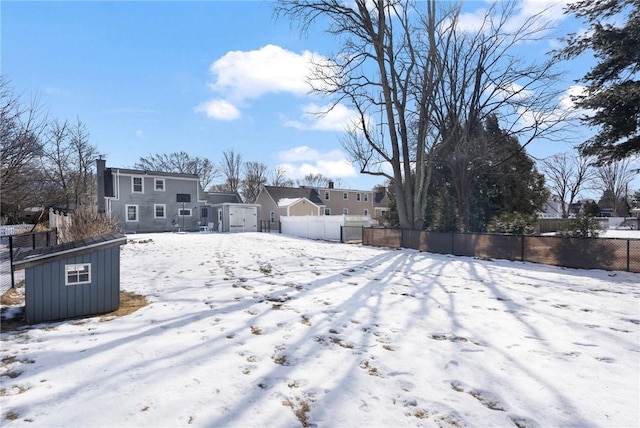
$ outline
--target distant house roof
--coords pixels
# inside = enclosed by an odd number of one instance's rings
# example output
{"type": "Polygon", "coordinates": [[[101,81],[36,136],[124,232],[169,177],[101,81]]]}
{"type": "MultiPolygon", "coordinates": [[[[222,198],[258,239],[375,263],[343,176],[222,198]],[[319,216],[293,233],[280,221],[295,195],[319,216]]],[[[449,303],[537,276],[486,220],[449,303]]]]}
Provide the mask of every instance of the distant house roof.
{"type": "Polygon", "coordinates": [[[376,192],[374,194],[373,206],[376,207],[380,207],[387,208],[389,204],[389,200],[386,193],[386,189],[382,191],[376,192]]]}
{"type": "Polygon", "coordinates": [[[227,203],[243,203],[242,199],[238,193],[222,193],[210,192],[206,194],[206,199],[207,203],[214,205],[218,204],[227,203]]]}
{"type": "Polygon", "coordinates": [[[149,171],[132,169],[113,167],[108,167],[112,172],[116,172],[124,174],[139,175],[146,175],[164,177],[185,178],[189,178],[199,180],[199,176],[197,174],[181,173],[168,172],[156,171],[149,171]]]}
{"type": "Polygon", "coordinates": [[[317,205],[324,205],[323,200],[319,196],[317,190],[313,188],[277,187],[275,186],[263,186],[264,190],[268,193],[277,205],[281,199],[296,199],[305,198],[317,205]]]}

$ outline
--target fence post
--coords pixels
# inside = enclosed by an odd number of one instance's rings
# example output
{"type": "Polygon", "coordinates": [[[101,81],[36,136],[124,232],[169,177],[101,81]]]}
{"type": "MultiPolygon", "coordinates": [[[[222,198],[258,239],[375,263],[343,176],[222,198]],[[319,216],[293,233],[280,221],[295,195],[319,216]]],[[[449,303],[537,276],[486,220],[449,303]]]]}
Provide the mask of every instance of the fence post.
{"type": "Polygon", "coordinates": [[[9,234],[9,257],[10,263],[11,283],[11,288],[15,288],[15,283],[13,264],[13,236],[9,234]]]}
{"type": "Polygon", "coordinates": [[[521,237],[521,261],[524,262],[525,260],[525,237],[524,233],[521,237]]]}

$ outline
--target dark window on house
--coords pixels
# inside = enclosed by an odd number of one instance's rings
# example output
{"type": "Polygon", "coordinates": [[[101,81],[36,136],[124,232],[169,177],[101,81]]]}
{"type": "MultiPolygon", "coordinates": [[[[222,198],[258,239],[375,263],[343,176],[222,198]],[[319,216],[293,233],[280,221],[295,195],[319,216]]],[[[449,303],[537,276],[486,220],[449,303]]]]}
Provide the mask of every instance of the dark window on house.
{"type": "Polygon", "coordinates": [[[343,198],[344,200],[348,200],[348,194],[347,192],[343,192],[343,198]]]}
{"type": "Polygon", "coordinates": [[[157,218],[164,218],[166,217],[165,212],[165,205],[163,204],[157,204],[155,205],[154,206],[154,217],[157,218]]]}
{"type": "Polygon", "coordinates": [[[330,193],[329,191],[325,191],[324,195],[324,199],[327,200],[331,199],[330,198],[330,193]]]}
{"type": "Polygon", "coordinates": [[[138,206],[136,205],[126,205],[126,221],[138,221],[138,206]]]}
{"type": "Polygon", "coordinates": [[[361,201],[361,195],[360,193],[356,193],[356,201],[361,201]]]}
{"type": "Polygon", "coordinates": [[[132,177],[132,192],[135,193],[143,193],[143,178],[141,177],[132,177]]]}
{"type": "Polygon", "coordinates": [[[163,179],[155,179],[154,182],[154,187],[156,191],[164,191],[165,189],[165,180],[163,179]]]}
{"type": "Polygon", "coordinates": [[[203,218],[207,218],[208,216],[208,209],[206,207],[202,207],[201,210],[201,217],[203,218]]]}

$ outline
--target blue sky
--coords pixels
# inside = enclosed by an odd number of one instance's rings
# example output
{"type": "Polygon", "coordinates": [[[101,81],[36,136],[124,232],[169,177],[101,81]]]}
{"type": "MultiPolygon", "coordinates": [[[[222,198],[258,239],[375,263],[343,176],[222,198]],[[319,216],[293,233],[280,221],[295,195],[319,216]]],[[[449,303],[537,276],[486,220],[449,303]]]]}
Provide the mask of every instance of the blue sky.
{"type": "MultiPolygon", "coordinates": [[[[286,167],[289,177],[295,179],[312,172],[336,179],[341,187],[367,189],[382,181],[381,177],[362,176],[350,165],[340,142],[340,130],[350,111],[344,106],[319,122],[307,113],[325,106],[329,101],[308,95],[304,82],[310,54],[321,55],[335,51],[334,40],[316,28],[304,38],[286,21],[275,21],[272,13],[274,3],[259,1],[152,2],[90,1],[50,2],[8,1],[1,1],[2,73],[10,80],[13,90],[25,100],[36,96],[52,115],[62,120],[79,118],[87,125],[92,141],[106,157],[108,166],[131,167],[142,155],[182,151],[219,162],[223,151],[232,149],[241,154],[244,161],[262,161],[273,171],[277,165],[286,167]]],[[[568,150],[571,145],[540,141],[528,147],[530,154],[539,157],[568,150]]],[[[558,8],[554,12],[561,25],[558,35],[578,29],[578,23],[562,16],[558,8]]],[[[556,45],[545,41],[525,47],[528,55],[543,55],[556,45]]],[[[589,68],[579,61],[565,80],[567,89],[589,68]]],[[[466,19],[473,22],[475,10],[487,7],[486,1],[466,2],[466,19]]],[[[522,1],[519,16],[523,17],[541,7],[541,1],[522,1]]]]}

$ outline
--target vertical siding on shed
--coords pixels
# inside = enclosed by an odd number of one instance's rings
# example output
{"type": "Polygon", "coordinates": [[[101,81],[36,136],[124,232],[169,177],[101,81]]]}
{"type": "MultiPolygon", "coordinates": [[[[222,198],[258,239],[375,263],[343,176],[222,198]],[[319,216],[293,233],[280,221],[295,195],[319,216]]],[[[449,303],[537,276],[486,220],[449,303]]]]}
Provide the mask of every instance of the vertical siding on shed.
{"type": "Polygon", "coordinates": [[[112,247],[79,256],[71,257],[42,264],[26,269],[25,276],[26,288],[25,309],[27,321],[32,323],[36,322],[91,315],[115,311],[119,305],[119,247],[112,247]],[[91,263],[91,284],[65,286],[65,264],[91,263]]]}

